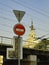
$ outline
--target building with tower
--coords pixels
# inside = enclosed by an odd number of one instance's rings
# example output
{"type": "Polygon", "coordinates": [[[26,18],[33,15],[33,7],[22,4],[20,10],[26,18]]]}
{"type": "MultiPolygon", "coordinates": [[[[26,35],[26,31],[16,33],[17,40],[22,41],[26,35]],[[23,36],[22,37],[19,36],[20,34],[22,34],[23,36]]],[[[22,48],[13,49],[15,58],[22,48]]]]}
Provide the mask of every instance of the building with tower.
{"type": "Polygon", "coordinates": [[[39,43],[39,39],[38,41],[35,33],[35,29],[33,25],[33,22],[31,22],[31,24],[30,29],[31,29],[27,39],[26,40],[23,47],[28,48],[34,48],[35,45],[39,43]]]}

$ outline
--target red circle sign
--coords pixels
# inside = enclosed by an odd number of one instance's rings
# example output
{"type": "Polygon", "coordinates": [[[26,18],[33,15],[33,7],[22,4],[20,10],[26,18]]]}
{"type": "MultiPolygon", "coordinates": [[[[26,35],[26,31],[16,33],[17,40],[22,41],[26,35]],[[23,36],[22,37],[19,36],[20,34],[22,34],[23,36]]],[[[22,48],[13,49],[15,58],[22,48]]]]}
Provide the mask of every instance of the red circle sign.
{"type": "Polygon", "coordinates": [[[24,34],[25,32],[25,27],[21,24],[17,24],[13,27],[15,28],[13,29],[15,34],[16,34],[20,36],[24,34]]]}

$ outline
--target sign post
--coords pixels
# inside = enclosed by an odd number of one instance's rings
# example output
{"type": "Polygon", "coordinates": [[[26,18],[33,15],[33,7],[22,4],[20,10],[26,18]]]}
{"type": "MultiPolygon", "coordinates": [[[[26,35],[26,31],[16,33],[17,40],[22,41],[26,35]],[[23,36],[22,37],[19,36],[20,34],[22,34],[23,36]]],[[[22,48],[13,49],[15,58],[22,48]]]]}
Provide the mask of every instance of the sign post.
{"type": "Polygon", "coordinates": [[[20,40],[20,36],[22,36],[25,32],[25,27],[21,24],[20,23],[20,22],[23,17],[25,13],[24,11],[14,10],[13,11],[15,15],[18,20],[19,23],[15,25],[13,29],[15,34],[18,35],[18,45],[19,43],[18,48],[18,65],[20,65],[20,58],[21,60],[20,55],[21,57],[20,53],[21,47],[20,40]]]}

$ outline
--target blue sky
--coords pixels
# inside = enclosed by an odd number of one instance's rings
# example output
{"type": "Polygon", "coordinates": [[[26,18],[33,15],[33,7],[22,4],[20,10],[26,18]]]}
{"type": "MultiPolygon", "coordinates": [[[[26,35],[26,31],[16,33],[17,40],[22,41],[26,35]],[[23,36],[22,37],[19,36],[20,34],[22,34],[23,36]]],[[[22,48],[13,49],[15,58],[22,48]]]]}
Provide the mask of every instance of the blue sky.
{"type": "Polygon", "coordinates": [[[22,20],[21,21],[21,25],[22,23],[25,27],[26,29],[26,33],[21,37],[24,37],[25,40],[27,38],[29,33],[30,33],[30,29],[29,26],[31,25],[31,21],[33,21],[34,26],[36,35],[40,37],[40,36],[45,35],[47,36],[45,37],[49,37],[49,0],[0,0],[0,36],[11,37],[13,37],[15,35],[13,31],[13,28],[16,23],[18,23],[18,21],[15,16],[13,12],[13,10],[18,10],[25,11],[25,14],[22,20]]]}

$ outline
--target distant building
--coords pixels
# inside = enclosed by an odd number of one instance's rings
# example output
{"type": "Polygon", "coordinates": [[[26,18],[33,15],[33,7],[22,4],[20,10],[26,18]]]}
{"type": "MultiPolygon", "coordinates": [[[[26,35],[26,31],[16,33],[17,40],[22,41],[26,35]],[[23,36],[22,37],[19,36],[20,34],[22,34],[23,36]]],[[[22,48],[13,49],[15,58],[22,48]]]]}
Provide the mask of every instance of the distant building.
{"type": "Polygon", "coordinates": [[[23,47],[28,48],[34,48],[35,45],[39,43],[39,39],[38,41],[35,33],[35,30],[33,24],[33,22],[31,22],[30,30],[31,28],[30,33],[29,35],[27,40],[26,38],[26,40],[23,46],[23,47]]]}

